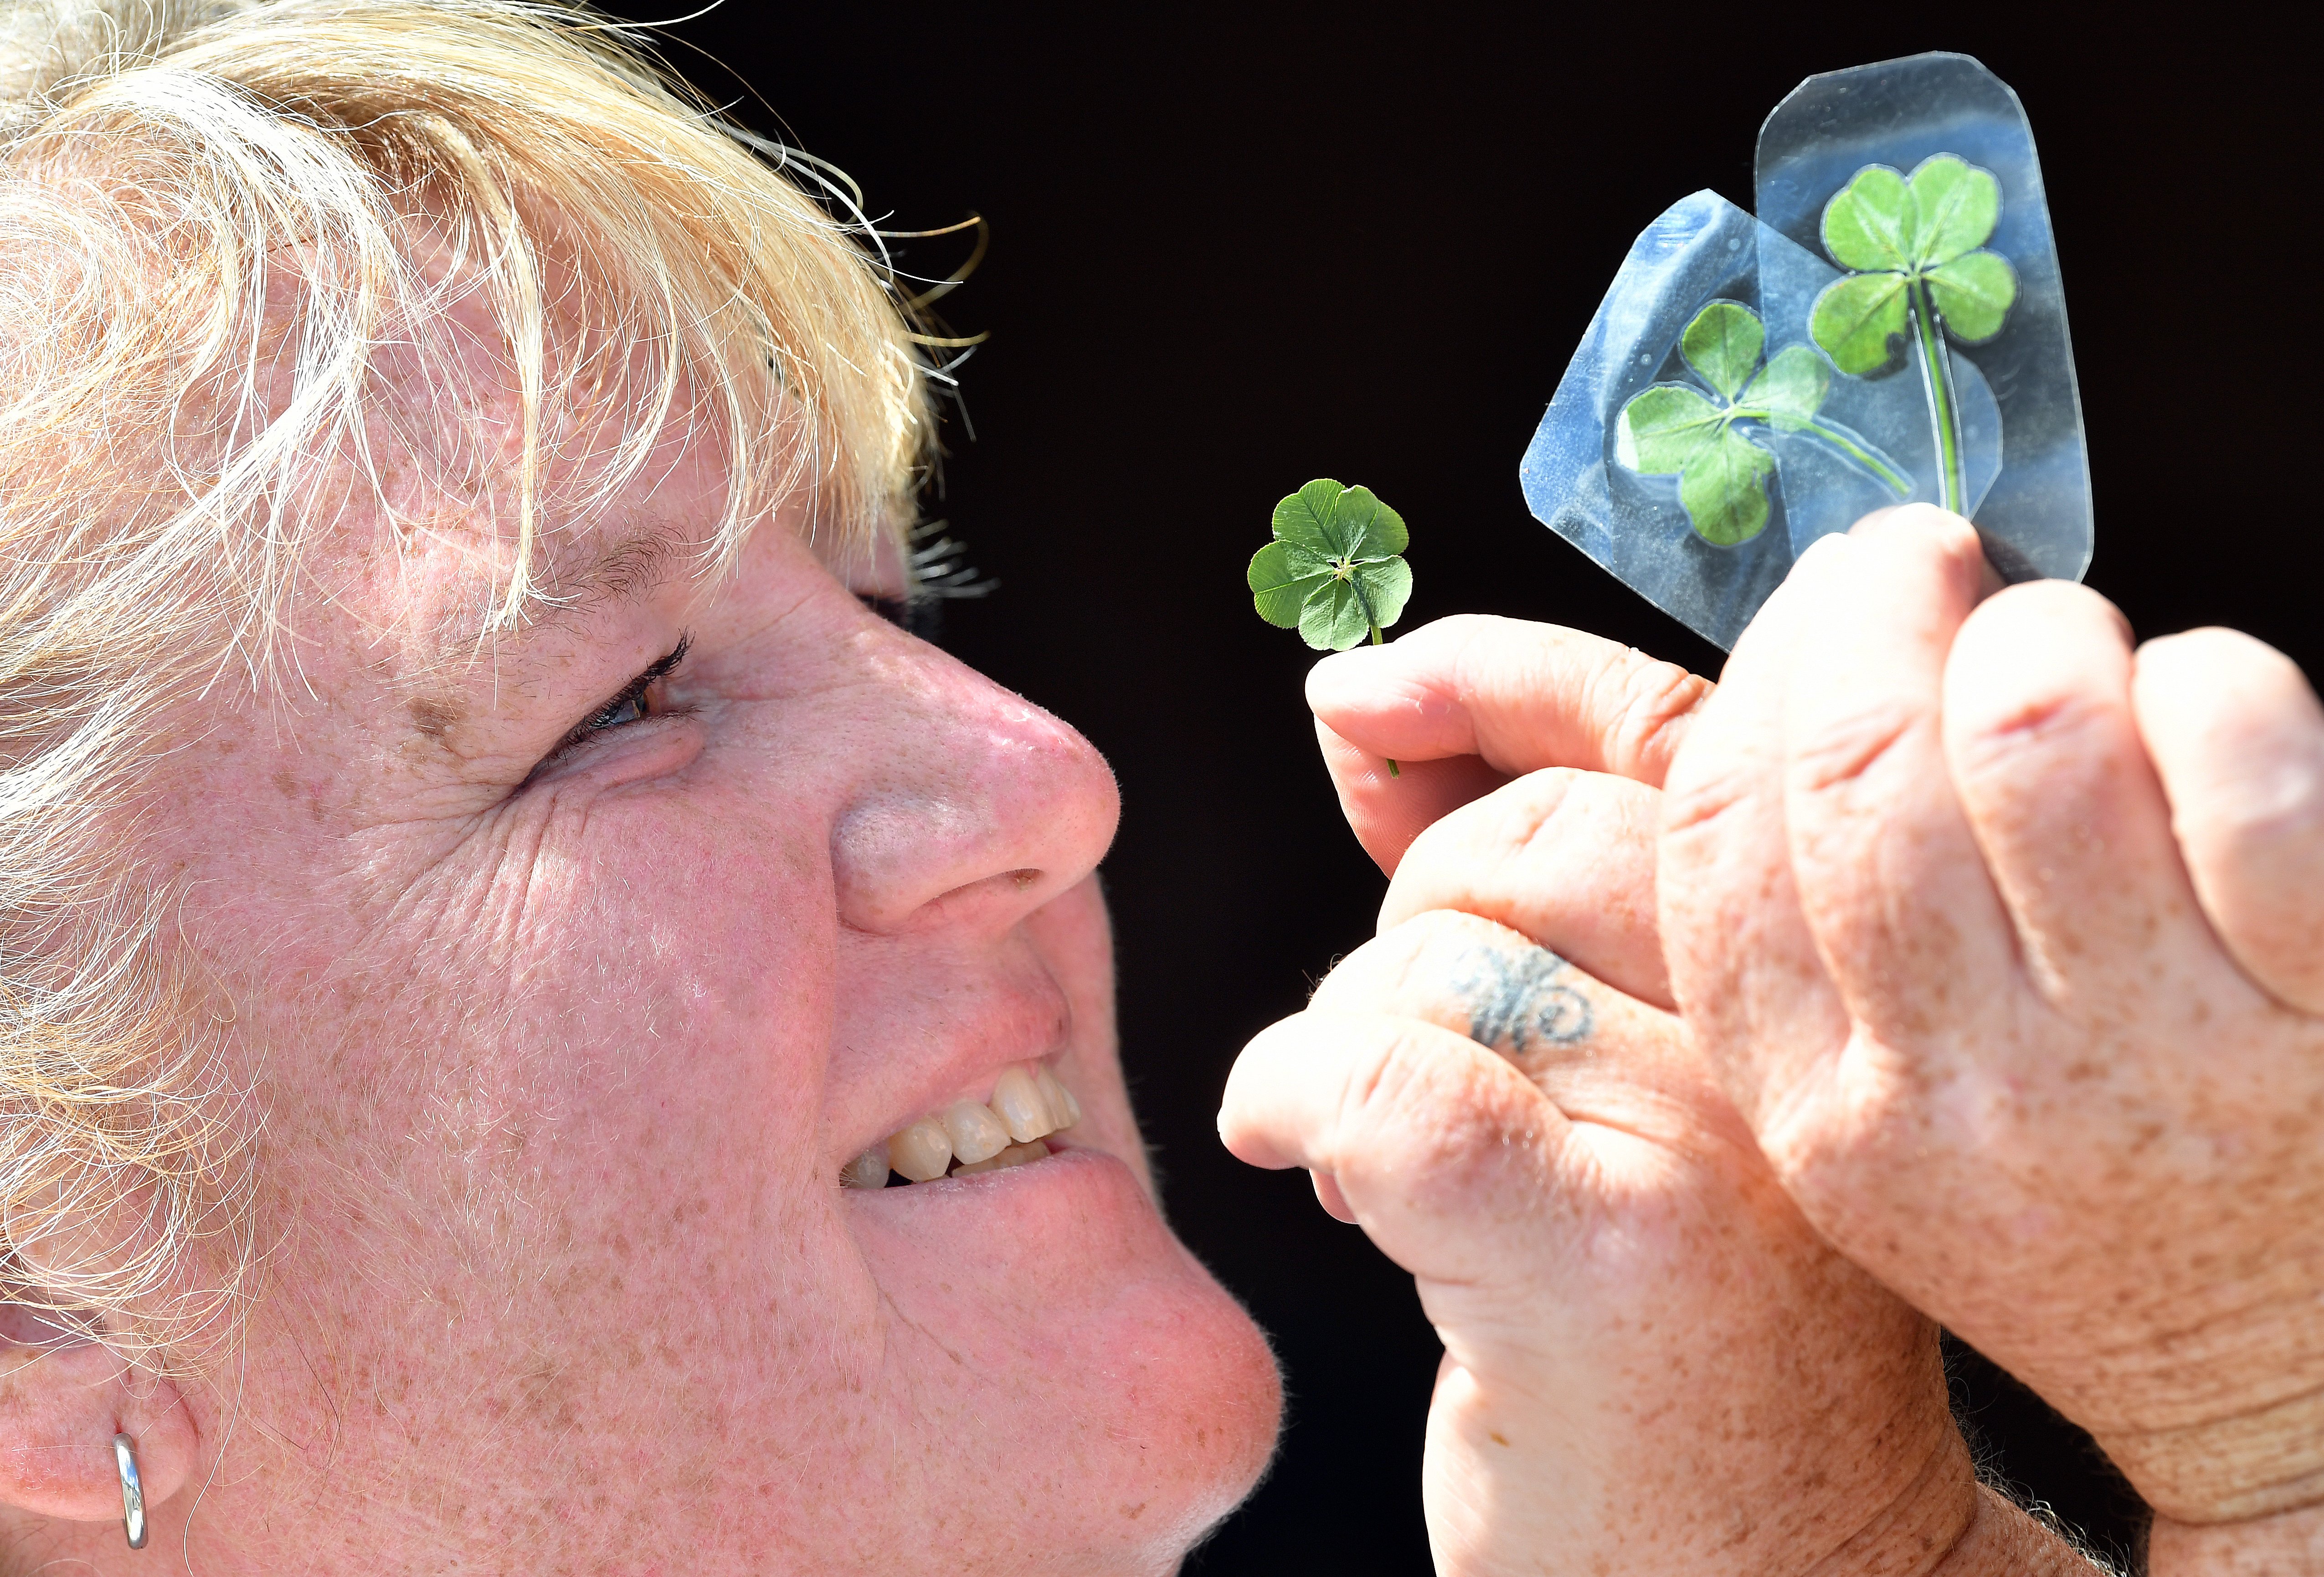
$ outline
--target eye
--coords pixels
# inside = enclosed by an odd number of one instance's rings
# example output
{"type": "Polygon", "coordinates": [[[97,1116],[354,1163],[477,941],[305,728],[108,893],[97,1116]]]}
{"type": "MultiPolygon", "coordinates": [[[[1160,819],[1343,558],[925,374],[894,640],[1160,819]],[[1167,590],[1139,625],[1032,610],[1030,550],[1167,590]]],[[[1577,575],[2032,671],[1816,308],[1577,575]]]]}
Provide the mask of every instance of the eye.
{"type": "Polygon", "coordinates": [[[583,719],[536,765],[535,772],[596,736],[659,715],[684,712],[687,708],[669,706],[657,693],[657,685],[678,669],[690,648],[690,636],[682,636],[675,648],[635,676],[622,689],[583,719]]]}

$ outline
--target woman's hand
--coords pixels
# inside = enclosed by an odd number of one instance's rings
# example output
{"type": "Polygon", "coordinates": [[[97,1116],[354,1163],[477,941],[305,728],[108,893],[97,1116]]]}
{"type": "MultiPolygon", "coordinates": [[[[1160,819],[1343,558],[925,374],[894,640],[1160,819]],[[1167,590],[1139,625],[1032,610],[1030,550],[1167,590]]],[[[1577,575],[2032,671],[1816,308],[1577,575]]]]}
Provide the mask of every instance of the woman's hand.
{"type": "MultiPolygon", "coordinates": [[[[1749,630],[1670,769],[1660,901],[1672,977],[1689,1021],[1792,1194],[1832,1242],[2088,1426],[2159,1512],[2154,1570],[2170,1570],[2180,1523],[2222,1525],[2324,1501],[2324,719],[2296,669],[2258,643],[2215,631],[2134,648],[2120,616],[2092,592],[2060,582],[2030,583],[1982,600],[1978,540],[1957,518],[1911,509],[1815,547],[1749,630]]],[[[2249,1570],[2311,1570],[2324,1542],[2311,1526],[2293,1561],[2249,1570]]]]}
{"type": "MultiPolygon", "coordinates": [[[[1440,1572],[1594,1571],[1629,1573],[1948,1573],[2086,1571],[2065,1547],[1998,1499],[1979,1491],[1948,1408],[1933,1327],[1825,1245],[1790,1203],[1672,1015],[1642,997],[1662,994],[1648,855],[1655,795],[1635,783],[1556,769],[1528,773],[1386,848],[1397,865],[1379,936],[1333,972],[1309,1007],[1254,1039],[1230,1080],[1220,1126],[1230,1148],[1254,1165],[1309,1167],[1323,1202],[1410,1271],[1447,1350],[1429,1423],[1424,1493],[1440,1572]],[[1568,961],[1587,948],[1603,979],[1568,961]]],[[[1406,638],[1406,668],[1362,667],[1443,697],[1441,750],[1477,743],[1471,700],[1433,662],[1487,639],[1506,657],[1545,636],[1502,621],[1494,628],[1406,638]]],[[[1410,732],[1394,739],[1411,787],[1489,781],[1527,765],[1529,745],[1433,771],[1410,732]]],[[[1359,706],[1333,707],[1323,720],[1356,757],[1387,749],[1359,706]]]]}

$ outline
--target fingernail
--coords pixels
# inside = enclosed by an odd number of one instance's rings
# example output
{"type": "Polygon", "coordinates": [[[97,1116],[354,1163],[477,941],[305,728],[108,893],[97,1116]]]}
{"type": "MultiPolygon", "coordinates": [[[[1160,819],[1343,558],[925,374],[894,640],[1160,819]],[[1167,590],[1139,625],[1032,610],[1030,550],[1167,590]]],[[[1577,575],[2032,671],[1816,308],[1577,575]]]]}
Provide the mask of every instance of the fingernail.
{"type": "Polygon", "coordinates": [[[1862,517],[1850,530],[1849,534],[1873,536],[1890,529],[1907,528],[1947,530],[1955,527],[1973,532],[1975,529],[1965,517],[1924,502],[1915,502],[1877,509],[1862,517]]]}
{"type": "Polygon", "coordinates": [[[1327,654],[1312,668],[1306,680],[1305,692],[1311,709],[1318,712],[1351,704],[1379,683],[1379,676],[1370,670],[1384,662],[1396,649],[1391,645],[1378,647],[1357,647],[1344,652],[1327,654]]]}

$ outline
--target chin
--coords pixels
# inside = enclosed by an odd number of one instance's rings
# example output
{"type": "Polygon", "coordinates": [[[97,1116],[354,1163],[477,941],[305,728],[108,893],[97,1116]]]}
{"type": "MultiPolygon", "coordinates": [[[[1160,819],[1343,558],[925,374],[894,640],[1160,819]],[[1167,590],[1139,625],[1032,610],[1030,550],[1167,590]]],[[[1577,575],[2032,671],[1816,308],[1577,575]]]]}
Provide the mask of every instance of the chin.
{"type": "Polygon", "coordinates": [[[936,1504],[951,1492],[1002,1513],[996,1526],[952,1545],[951,1569],[1096,1573],[1166,1572],[1251,1490],[1271,1455],[1280,1418],[1281,1385],[1272,1356],[1252,1320],[1170,1232],[1130,1167],[1100,1150],[1073,1148],[1028,1167],[848,1196],[850,1225],[880,1290],[889,1327],[884,1378],[909,1413],[908,1429],[948,1436],[947,1459],[968,1474],[968,1489],[928,1489],[936,1525],[961,1526],[961,1505],[936,1504]]]}

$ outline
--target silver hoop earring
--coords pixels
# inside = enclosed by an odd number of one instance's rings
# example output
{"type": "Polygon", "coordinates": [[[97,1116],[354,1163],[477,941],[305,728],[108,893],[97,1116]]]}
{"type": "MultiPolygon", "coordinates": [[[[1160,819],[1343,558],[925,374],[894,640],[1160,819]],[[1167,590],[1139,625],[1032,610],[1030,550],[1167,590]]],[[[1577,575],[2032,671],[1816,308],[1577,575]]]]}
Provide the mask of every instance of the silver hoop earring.
{"type": "Polygon", "coordinates": [[[145,1548],[147,1535],[146,1519],[142,1484],[133,1443],[126,1434],[115,1434],[113,1443],[123,1495],[124,1532],[129,1548],[135,1550],[145,1548]]]}

